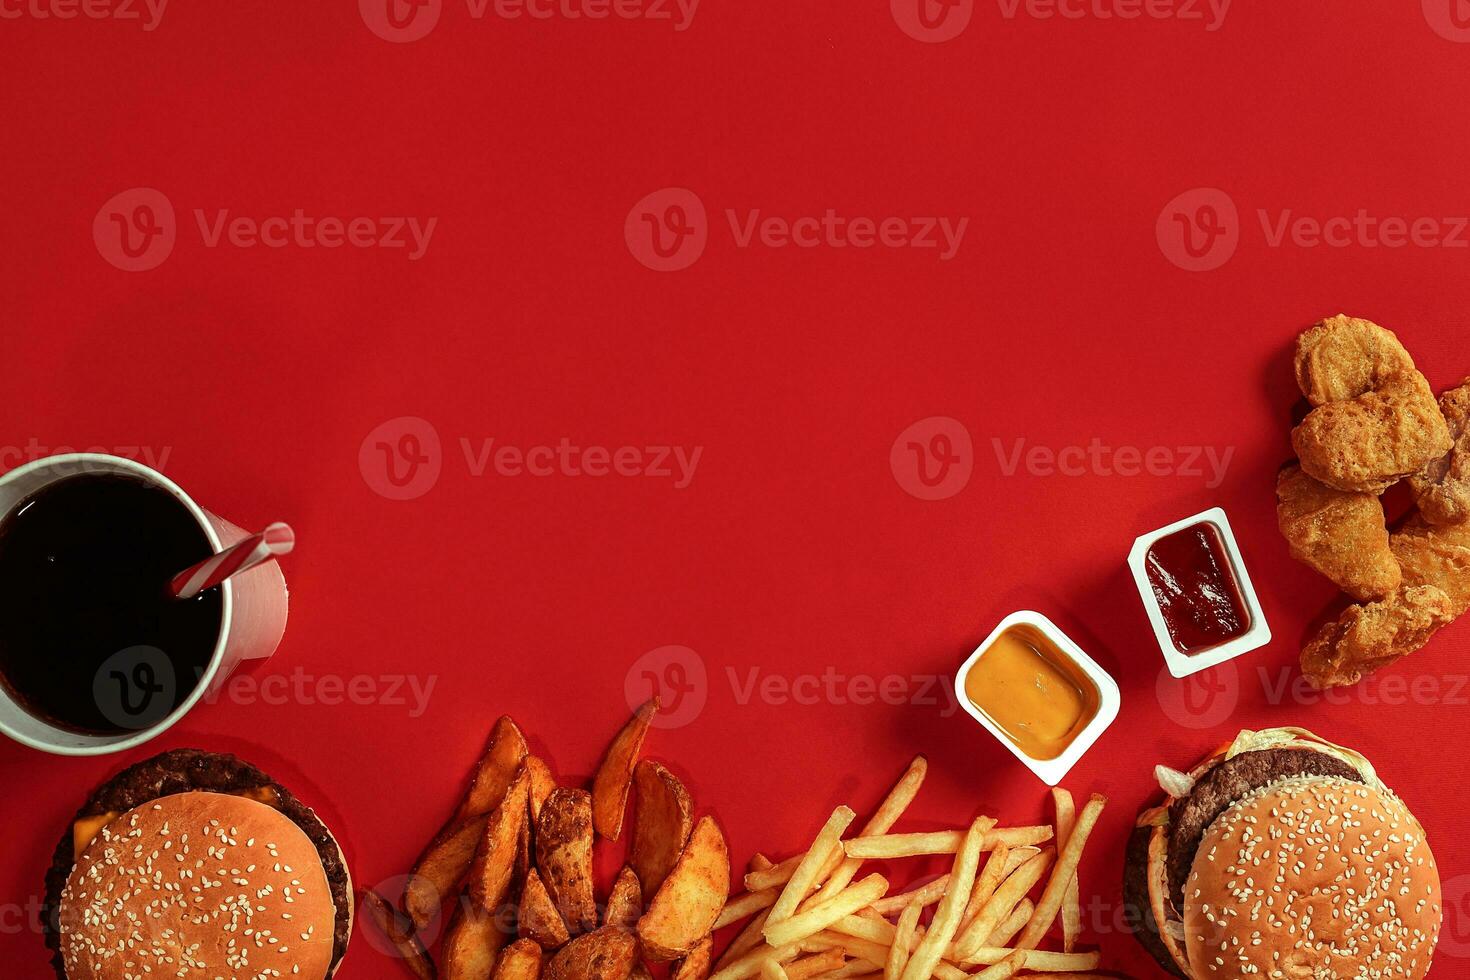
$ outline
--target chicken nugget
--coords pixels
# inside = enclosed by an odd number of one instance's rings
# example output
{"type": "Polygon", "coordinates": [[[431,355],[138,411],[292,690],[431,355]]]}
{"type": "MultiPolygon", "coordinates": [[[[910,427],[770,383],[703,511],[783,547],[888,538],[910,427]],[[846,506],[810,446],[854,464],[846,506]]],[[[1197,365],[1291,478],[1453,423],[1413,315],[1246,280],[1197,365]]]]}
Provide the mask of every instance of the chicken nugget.
{"type": "Polygon", "coordinates": [[[1290,547],[1292,557],[1315,569],[1360,602],[1381,599],[1399,590],[1402,579],[1399,563],[1392,552],[1382,504],[1376,494],[1350,493],[1328,487],[1293,465],[1283,470],[1277,479],[1278,524],[1290,547]]]}
{"type": "Polygon", "coordinates": [[[1320,322],[1299,336],[1295,356],[1295,372],[1300,389],[1314,407],[1354,399],[1378,387],[1389,377],[1416,369],[1412,358],[1393,332],[1367,320],[1339,315],[1320,322]]]}
{"type": "Polygon", "coordinates": [[[1449,596],[1457,617],[1470,611],[1470,523],[1441,527],[1428,524],[1421,515],[1411,519],[1391,537],[1391,547],[1402,568],[1405,586],[1434,586],[1449,596]]]}
{"type": "Polygon", "coordinates": [[[1325,625],[1301,653],[1301,666],[1304,676],[1318,689],[1357,684],[1365,675],[1383,668],[1420,649],[1442,628],[1456,619],[1455,604],[1440,588],[1424,585],[1403,588],[1388,599],[1373,603],[1348,607],[1336,622],[1325,625]]]}
{"type": "Polygon", "coordinates": [[[1470,520],[1470,378],[1461,385],[1442,394],[1439,400],[1440,408],[1448,424],[1454,444],[1448,454],[1434,460],[1410,478],[1410,486],[1420,511],[1429,523],[1439,525],[1454,525],[1470,520]]]}
{"type": "Polygon", "coordinates": [[[1351,492],[1379,493],[1448,452],[1453,444],[1448,426],[1425,378],[1417,370],[1392,376],[1378,387],[1351,400],[1327,404],[1313,410],[1292,433],[1292,441],[1304,472],[1333,488],[1351,492]]]}

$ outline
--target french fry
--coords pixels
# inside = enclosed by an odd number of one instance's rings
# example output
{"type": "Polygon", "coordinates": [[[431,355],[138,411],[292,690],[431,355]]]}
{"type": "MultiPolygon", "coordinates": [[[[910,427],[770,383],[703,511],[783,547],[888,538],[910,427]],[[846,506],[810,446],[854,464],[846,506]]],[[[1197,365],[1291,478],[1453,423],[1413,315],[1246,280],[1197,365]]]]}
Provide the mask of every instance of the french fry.
{"type": "Polygon", "coordinates": [[[790,961],[798,956],[801,951],[800,945],[794,944],[788,947],[774,948],[761,944],[734,959],[728,964],[711,975],[709,980],[740,980],[760,974],[766,960],[772,960],[779,964],[790,961]]]}
{"type": "Polygon", "coordinates": [[[886,897],[873,905],[873,909],[883,915],[901,912],[911,901],[918,900],[922,906],[933,904],[943,896],[948,887],[950,875],[946,873],[933,881],[906,893],[886,897]]]}
{"type": "Polygon", "coordinates": [[[462,802],[456,817],[461,820],[488,813],[496,807],[504,796],[528,750],[524,737],[515,722],[508,716],[501,716],[493,726],[486,752],[478,766],[469,791],[462,802]]]}
{"type": "Polygon", "coordinates": [[[635,929],[642,912],[642,889],[637,877],[630,867],[625,866],[619,874],[610,893],[604,915],[604,925],[610,925],[630,930],[635,929]]]}
{"type": "Polygon", "coordinates": [[[780,946],[800,941],[867,906],[885,894],[888,888],[888,881],[882,875],[874,874],[809,910],[775,923],[768,917],[764,932],[767,943],[773,946],[780,946]]]}
{"type": "Polygon", "coordinates": [[[696,823],[684,851],[637,924],[637,933],[646,957],[656,961],[664,961],[686,956],[711,930],[728,897],[730,873],[728,847],[723,833],[712,817],[706,815],[696,823]]]}
{"type": "Polygon", "coordinates": [[[965,963],[975,962],[972,954],[974,949],[983,945],[986,938],[993,932],[1045,874],[1055,860],[1055,852],[1050,848],[1039,852],[1005,880],[960,937],[955,942],[951,950],[952,958],[965,963]]]}
{"type": "Polygon", "coordinates": [[[772,959],[769,959],[762,962],[760,972],[760,976],[761,980],[788,980],[788,976],[783,967],[780,963],[772,959]]]}
{"type": "Polygon", "coordinates": [[[1017,950],[999,963],[974,975],[973,980],[1007,980],[1028,964],[1028,953],[1023,950],[1017,950]]]}
{"type": "MultiPolygon", "coordinates": [[[[917,756],[885,797],[877,810],[860,832],[862,837],[886,834],[902,816],[917,794],[927,773],[927,760],[922,756],[917,756]]],[[[824,901],[825,897],[839,893],[851,883],[862,865],[862,858],[844,857],[822,884],[822,890],[805,900],[808,905],[824,901]]]]}
{"type": "Polygon", "coordinates": [[[715,924],[716,930],[739,921],[757,912],[770,907],[774,904],[779,894],[775,887],[761,891],[744,893],[729,900],[726,904],[715,924]]]}
{"type": "Polygon", "coordinates": [[[841,847],[841,835],[855,818],[854,812],[846,806],[839,806],[831,815],[805,855],[801,859],[771,910],[767,920],[767,932],[774,925],[792,916],[817,882],[819,874],[831,855],[841,847]]]}
{"type": "Polygon", "coordinates": [[[687,841],[693,825],[693,806],[690,796],[680,781],[663,764],[646,759],[638,762],[633,778],[637,801],[634,817],[629,864],[642,882],[644,903],[650,901],[674,866],[687,841]]]}
{"type": "Polygon", "coordinates": [[[801,853],[763,869],[748,872],[743,882],[747,891],[756,891],[772,887],[780,887],[789,882],[796,869],[806,855],[801,853]]]}
{"type": "Polygon", "coordinates": [[[1005,921],[992,932],[985,942],[985,946],[998,948],[1010,946],[1013,939],[1026,926],[1035,910],[1035,906],[1028,897],[1020,902],[1005,921]]]}
{"type": "Polygon", "coordinates": [[[520,939],[506,947],[498,958],[493,975],[493,980],[539,980],[542,968],[542,948],[531,939],[520,939]]]}
{"type": "Polygon", "coordinates": [[[753,873],[766,870],[773,867],[774,863],[764,854],[757,852],[751,858],[747,865],[747,873],[753,873]]]}
{"type": "Polygon", "coordinates": [[[910,955],[914,932],[923,906],[915,899],[901,912],[895,935],[884,971],[884,980],[899,980],[910,955]]]}
{"type": "Polygon", "coordinates": [[[925,936],[915,949],[904,969],[901,980],[929,980],[957,931],[977,873],[982,843],[994,822],[981,817],[972,823],[958,851],[952,872],[951,887],[939,904],[925,936]]]}
{"type": "Polygon", "coordinates": [[[570,934],[566,924],[551,898],[536,868],[531,868],[528,872],[518,911],[518,931],[521,936],[533,939],[546,950],[557,950],[569,940],[570,934]]]}
{"type": "Polygon", "coordinates": [[[620,836],[625,815],[627,799],[635,766],[650,724],[660,707],[659,697],[655,697],[640,706],[614,739],[595,776],[592,793],[594,826],[598,834],[610,840],[616,840],[620,836]]]}
{"type": "Polygon", "coordinates": [[[538,871],[570,933],[574,936],[597,929],[597,912],[593,889],[592,861],[593,837],[591,797],[586,791],[558,786],[547,798],[542,807],[535,833],[534,850],[538,871]]]}
{"type": "Polygon", "coordinates": [[[1026,846],[1017,848],[1012,848],[1002,872],[1002,880],[1009,877],[1017,869],[1032,859],[1040,852],[1041,848],[1033,846],[1026,846]]]}
{"type": "MultiPolygon", "coordinates": [[[[1032,950],[1026,952],[1027,959],[1025,968],[1028,972],[1047,973],[1084,972],[1097,969],[1101,959],[1100,953],[1061,953],[1032,950]]],[[[975,951],[973,958],[966,960],[968,964],[985,966],[999,964],[1017,951],[1009,948],[983,947],[975,951]]]]}
{"type": "Polygon", "coordinates": [[[842,967],[845,963],[845,954],[839,949],[829,949],[818,953],[796,959],[784,967],[788,980],[808,980],[813,977],[825,975],[842,967]]]}
{"type": "Polygon", "coordinates": [[[980,874],[978,875],[963,917],[962,933],[990,898],[1005,876],[1005,868],[1010,858],[1011,850],[1008,846],[1002,843],[992,851],[980,874]]]}
{"type": "Polygon", "coordinates": [[[363,890],[362,895],[362,905],[369,917],[397,950],[408,968],[421,980],[435,980],[436,974],[433,962],[408,921],[400,918],[398,913],[389,902],[373,890],[363,890]]]}
{"type": "MultiPolygon", "coordinates": [[[[899,834],[854,838],[843,843],[843,848],[848,857],[866,859],[890,859],[929,855],[952,854],[957,852],[965,835],[960,831],[940,831],[927,833],[899,834]]],[[[1050,826],[1023,827],[996,829],[986,833],[981,846],[982,851],[991,850],[1002,843],[1012,848],[1043,843],[1051,840],[1055,834],[1050,826]]]]}
{"type": "Polygon", "coordinates": [[[860,958],[880,970],[886,965],[889,946],[863,939],[827,930],[810,937],[801,944],[808,949],[826,949],[835,948],[842,949],[848,956],[860,958]]]}
{"type": "Polygon", "coordinates": [[[706,980],[710,972],[713,953],[713,936],[705,936],[685,957],[674,964],[670,972],[670,980],[706,980]]]}
{"type": "Polygon", "coordinates": [[[892,943],[896,934],[896,926],[881,917],[874,918],[863,915],[861,911],[856,915],[848,915],[826,926],[830,931],[867,940],[885,946],[892,943]]]}
{"type": "Polygon", "coordinates": [[[714,969],[718,972],[756,947],[764,944],[763,929],[769,913],[767,909],[754,916],[730,944],[715,965],[714,969]]]}
{"type": "MultiPolygon", "coordinates": [[[[1063,929],[1063,950],[1070,953],[1074,948],[1081,931],[1080,886],[1078,875],[1074,875],[1066,887],[1061,914],[1063,929]]],[[[1058,846],[1064,847],[1071,834],[1075,821],[1075,805],[1072,795],[1068,790],[1059,787],[1052,789],[1056,813],[1056,830],[1058,846]]]]}
{"type": "Polygon", "coordinates": [[[1064,846],[1032,919],[1015,943],[1019,949],[1034,949],[1050,928],[1060,909],[1068,883],[1077,873],[1084,848],[1107,802],[1106,798],[1098,794],[1093,794],[1078,816],[1069,839],[1064,846]]]}

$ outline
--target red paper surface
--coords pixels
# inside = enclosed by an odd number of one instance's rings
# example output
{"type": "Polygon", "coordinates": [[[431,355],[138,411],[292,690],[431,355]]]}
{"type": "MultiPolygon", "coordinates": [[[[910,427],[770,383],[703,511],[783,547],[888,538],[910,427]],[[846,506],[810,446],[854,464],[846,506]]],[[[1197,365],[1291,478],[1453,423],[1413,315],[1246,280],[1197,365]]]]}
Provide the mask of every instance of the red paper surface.
{"type": "MultiPolygon", "coordinates": [[[[152,745],[119,758],[68,761],[0,743],[6,843],[0,866],[0,959],[21,980],[51,975],[30,916],[53,845],[89,789],[125,764],[185,744],[240,753],[293,787],[338,831],[361,885],[400,875],[449,812],[494,717],[513,713],[563,778],[586,777],[627,712],[625,686],[653,668],[688,696],[648,744],[727,830],[737,860],[801,848],[838,802],[868,811],[916,752],[933,771],[903,830],[950,826],[983,811],[1011,823],[1049,818],[1044,787],[945,695],[954,668],[1007,612],[1044,611],[1120,680],[1123,713],[1066,783],[1112,799],[1081,873],[1086,938],[1120,971],[1156,975],[1119,924],[1122,846],[1158,761],[1184,766],[1241,728],[1298,724],[1366,752],[1429,829],[1449,904],[1438,976],[1470,971],[1470,851],[1457,784],[1467,708],[1466,626],[1333,703],[1299,694],[1295,655],[1312,625],[1335,601],[1333,587],[1290,559],[1274,527],[1273,486],[1297,399],[1288,354],[1297,330],[1342,310],[1394,327],[1438,388],[1470,374],[1465,171],[1470,135],[1457,108],[1470,68],[1463,2],[1231,5],[1221,22],[1207,4],[1034,6],[978,3],[920,11],[884,2],[701,3],[692,17],[570,17],[432,1],[397,34],[374,4],[169,4],[158,22],[94,16],[61,0],[0,0],[0,121],[6,160],[0,244],[7,386],[0,466],[66,447],[146,452],[206,506],[246,527],[292,522],[292,620],[278,656],[152,745]],[[1169,680],[1124,562],[1134,536],[1216,504],[1228,510],[1276,637],[1271,645],[1187,688],[1169,680]],[[644,474],[665,446],[700,452],[692,477],[577,474],[556,452],[563,440],[644,474]],[[435,224],[425,247],[325,247],[290,224],[295,212],[374,242],[400,217],[435,224]],[[900,433],[935,416],[961,463],[931,489],[917,478],[900,433]],[[474,471],[489,440],[532,454],[551,476],[474,471]],[[968,222],[957,249],[900,247],[938,218],[968,222]],[[379,443],[428,460],[394,487],[379,443]],[[1154,450],[1154,473],[1120,474],[1117,454],[1154,450]],[[791,221],[801,248],[751,216],[791,221]],[[403,678],[435,686],[421,712],[403,678]],[[253,244],[245,217],[283,247],[253,244]],[[1297,218],[1330,223],[1322,245],[1297,218]]],[[[341,978],[397,976],[360,930],[341,978]]]]}

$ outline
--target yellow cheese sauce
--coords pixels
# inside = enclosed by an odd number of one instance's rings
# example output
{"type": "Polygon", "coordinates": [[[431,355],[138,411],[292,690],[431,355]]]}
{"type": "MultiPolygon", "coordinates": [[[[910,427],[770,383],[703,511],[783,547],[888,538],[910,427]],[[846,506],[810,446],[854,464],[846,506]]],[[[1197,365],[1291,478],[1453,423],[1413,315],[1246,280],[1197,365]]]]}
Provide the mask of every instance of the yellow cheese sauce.
{"type": "Polygon", "coordinates": [[[989,645],[965,676],[965,692],[970,701],[1028,756],[1041,762],[1059,757],[1097,714],[1101,697],[1095,684],[1075,662],[1033,626],[1019,625],[1007,629],[989,645]]]}

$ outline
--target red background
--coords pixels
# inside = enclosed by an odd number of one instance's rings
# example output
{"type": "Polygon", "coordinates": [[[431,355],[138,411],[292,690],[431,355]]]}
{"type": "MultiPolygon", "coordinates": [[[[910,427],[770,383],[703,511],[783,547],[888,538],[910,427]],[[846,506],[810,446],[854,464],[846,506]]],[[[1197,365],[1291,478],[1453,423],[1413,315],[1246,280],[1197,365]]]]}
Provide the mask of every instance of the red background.
{"type": "MultiPolygon", "coordinates": [[[[980,2],[966,32],[942,45],[911,40],[879,0],[765,4],[704,1],[688,31],[645,20],[475,20],[455,1],[424,40],[393,45],[370,33],[352,2],[330,4],[171,4],[156,31],[113,20],[0,19],[0,123],[7,152],[0,240],[7,449],[148,446],[203,504],[246,526],[289,519],[302,541],[285,565],[294,600],[286,643],[256,674],[438,678],[426,714],[398,705],[218,703],[127,757],[70,761],[0,744],[6,843],[0,865],[0,953],[10,977],[48,977],[42,941],[25,918],[57,837],[89,789],[124,764],[181,744],[239,752],[293,787],[337,829],[362,885],[403,872],[449,810],[494,716],[511,712],[562,776],[587,775],[625,714],[624,678],[640,655],[671,643],[692,647],[708,670],[707,705],[692,723],[648,741],[727,828],[736,858],[798,849],[839,801],[867,811],[916,752],[934,768],[906,827],[949,826],[982,811],[1016,823],[1045,817],[1044,787],[969,718],[938,704],[741,703],[727,673],[947,676],[1002,616],[1020,607],[1043,610],[1118,677],[1123,714],[1066,784],[1112,798],[1082,873],[1089,935],[1115,969],[1156,975],[1116,922],[1123,841],[1160,760],[1183,766],[1239,728],[1297,723],[1367,752],[1428,827],[1452,900],[1465,894],[1470,852],[1457,786],[1466,707],[1463,624],[1391,671],[1439,693],[1390,705],[1370,683],[1337,706],[1272,695],[1334,589],[1289,559],[1274,526],[1272,485],[1296,401],[1288,350],[1298,329],[1343,310],[1396,328],[1438,388],[1470,373],[1468,252],[1457,248],[1269,247],[1256,215],[1464,215],[1466,46],[1440,37],[1416,3],[1235,4],[1219,31],[1181,19],[1040,19],[980,2]],[[1220,718],[1180,709],[1123,561],[1135,535],[1218,503],[1232,518],[1277,639],[1194,693],[1239,698],[1220,718]],[[737,248],[725,209],[780,215],[968,216],[971,227],[953,261],[915,249],[737,248]],[[306,214],[438,217],[428,253],[412,263],[401,250],[204,247],[193,210],[261,217],[306,214]],[[703,446],[695,480],[469,475],[459,439],[520,445],[703,446]],[[1235,451],[1223,486],[1197,476],[1004,475],[991,440],[1039,445],[1207,446],[1235,451]],[[686,272],[655,273],[633,259],[622,232],[634,202],[665,186],[691,188],[710,210],[709,249],[686,272]],[[1169,262],[1154,234],[1164,204],[1194,187],[1220,187],[1240,208],[1240,250],[1218,271],[1189,273],[1169,262]],[[93,245],[92,219],[112,196],[135,186],[159,189],[178,211],[178,247],[152,272],[120,272],[93,245]],[[925,503],[902,490],[888,457],[898,433],[929,415],[958,418],[974,437],[974,477],[956,496],[925,503]],[[404,415],[428,419],[443,440],[443,476],[422,498],[392,502],[371,489],[358,450],[375,427],[404,415]]],[[[341,977],[397,976],[360,932],[341,977]]],[[[1450,910],[1448,952],[1470,953],[1470,920],[1450,910]]],[[[1438,975],[1462,975],[1462,961],[1442,953],[1438,975]]]]}

